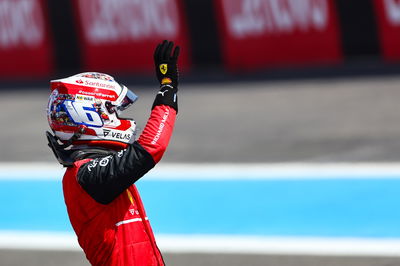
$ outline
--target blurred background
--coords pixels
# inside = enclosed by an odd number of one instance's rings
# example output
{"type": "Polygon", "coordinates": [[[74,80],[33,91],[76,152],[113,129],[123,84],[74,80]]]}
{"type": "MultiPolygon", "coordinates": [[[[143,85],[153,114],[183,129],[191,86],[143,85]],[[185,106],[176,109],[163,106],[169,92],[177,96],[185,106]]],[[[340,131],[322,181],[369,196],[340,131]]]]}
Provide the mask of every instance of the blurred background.
{"type": "Polygon", "coordinates": [[[88,265],[71,229],[64,205],[61,187],[62,169],[47,146],[44,131],[49,130],[45,110],[49,94],[49,80],[87,71],[106,72],[125,84],[139,96],[139,101],[126,112],[144,128],[157,88],[152,55],[156,44],[165,39],[172,40],[181,47],[180,72],[179,113],[171,143],[163,161],[142,180],[137,183],[167,265],[272,265],[276,266],[313,265],[351,266],[400,265],[400,214],[396,211],[400,202],[397,189],[400,185],[400,105],[400,0],[70,0],[0,0],[0,148],[0,265],[88,265]]]}

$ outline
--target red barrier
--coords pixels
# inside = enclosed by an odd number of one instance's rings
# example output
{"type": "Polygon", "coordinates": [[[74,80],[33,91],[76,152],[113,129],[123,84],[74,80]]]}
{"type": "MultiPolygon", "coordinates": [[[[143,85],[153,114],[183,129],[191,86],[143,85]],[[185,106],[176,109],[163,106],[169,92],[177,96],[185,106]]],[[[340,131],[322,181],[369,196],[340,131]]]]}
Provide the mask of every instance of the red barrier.
{"type": "Polygon", "coordinates": [[[47,77],[52,70],[53,64],[52,51],[52,47],[49,39],[47,18],[45,16],[44,4],[42,0],[0,0],[0,71],[0,78],[27,77],[47,77]]]}
{"type": "Polygon", "coordinates": [[[294,1],[284,0],[215,0],[221,36],[221,48],[226,66],[229,70],[236,71],[243,69],[249,70],[282,65],[338,63],[342,61],[342,55],[336,13],[332,0],[298,0],[294,1]]]}
{"type": "Polygon", "coordinates": [[[380,41],[382,52],[385,60],[390,61],[396,61],[400,60],[400,0],[375,0],[376,12],[378,20],[378,25],[380,41]]]}
{"type": "Polygon", "coordinates": [[[84,66],[87,70],[110,72],[136,73],[153,71],[153,51],[156,44],[165,39],[171,40],[182,47],[180,59],[180,67],[184,69],[189,66],[189,53],[188,36],[184,21],[183,10],[179,0],[138,0],[134,1],[128,0],[74,0],[80,35],[81,53],[84,66]]]}

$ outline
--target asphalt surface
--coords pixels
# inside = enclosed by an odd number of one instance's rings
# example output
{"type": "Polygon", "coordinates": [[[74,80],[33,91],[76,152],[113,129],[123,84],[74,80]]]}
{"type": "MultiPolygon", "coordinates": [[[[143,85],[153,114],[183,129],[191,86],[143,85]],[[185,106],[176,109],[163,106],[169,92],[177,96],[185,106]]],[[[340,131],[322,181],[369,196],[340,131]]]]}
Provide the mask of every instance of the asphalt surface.
{"type": "MultiPolygon", "coordinates": [[[[365,257],[355,257],[347,256],[343,257],[331,256],[293,256],[271,255],[252,255],[212,254],[180,254],[171,253],[163,255],[167,266],[260,266],[352,266],[398,266],[400,263],[400,258],[365,257]]],[[[0,250],[1,266],[20,266],[24,265],[35,266],[86,266],[90,265],[85,259],[83,253],[70,251],[52,251],[12,250],[0,250]]]]}
{"type": "MultiPolygon", "coordinates": [[[[399,161],[400,135],[400,105],[398,105],[400,78],[391,78],[335,79],[285,82],[217,84],[181,86],[179,98],[180,102],[175,131],[163,162],[271,162],[294,161],[321,162],[348,161],[399,161]]],[[[49,92],[46,87],[27,90],[0,90],[0,119],[1,127],[0,142],[1,148],[0,161],[55,161],[47,146],[44,131],[48,129],[45,111],[49,92]]],[[[147,119],[156,89],[148,87],[132,88],[141,97],[125,115],[134,117],[142,129],[147,119]]]]}
{"type": "MultiPolygon", "coordinates": [[[[179,97],[180,101],[178,118],[173,138],[163,162],[193,162],[197,163],[240,162],[359,162],[400,161],[400,89],[400,77],[384,78],[336,79],[281,82],[266,82],[195,85],[186,86],[182,83],[179,97]]],[[[48,128],[45,111],[49,92],[45,84],[43,88],[10,90],[0,90],[0,120],[1,124],[0,145],[0,162],[33,162],[52,161],[56,162],[46,144],[44,133],[48,128]]],[[[400,258],[266,255],[188,254],[165,254],[166,264],[178,266],[188,265],[195,266],[199,265],[234,266],[238,265],[309,266],[387,266],[400,265],[400,258]]],[[[88,265],[81,252],[0,250],[0,265],[5,266],[30,265],[88,265]]],[[[141,97],[127,115],[134,117],[142,128],[147,119],[156,89],[148,87],[130,88],[141,97]]]]}

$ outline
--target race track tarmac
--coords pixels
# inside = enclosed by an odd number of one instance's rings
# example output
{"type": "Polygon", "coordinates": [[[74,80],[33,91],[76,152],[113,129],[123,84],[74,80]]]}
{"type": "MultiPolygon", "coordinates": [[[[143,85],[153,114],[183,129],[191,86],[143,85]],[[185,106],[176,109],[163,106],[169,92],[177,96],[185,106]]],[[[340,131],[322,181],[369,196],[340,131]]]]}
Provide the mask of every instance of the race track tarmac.
{"type": "MultiPolygon", "coordinates": [[[[181,85],[179,97],[179,112],[173,137],[163,162],[288,162],[297,161],[318,162],[399,161],[400,135],[400,78],[338,79],[261,83],[244,83],[197,85],[181,85]]],[[[45,112],[49,92],[44,83],[43,88],[24,90],[0,90],[0,120],[2,127],[0,137],[1,152],[0,161],[6,162],[19,161],[55,161],[52,154],[46,145],[44,133],[48,128],[45,112]]],[[[139,127],[143,128],[148,116],[157,88],[145,87],[130,87],[139,95],[139,99],[125,114],[136,119],[139,127]]]]}
{"type": "MultiPolygon", "coordinates": [[[[168,253],[163,255],[167,266],[396,266],[400,265],[400,258],[388,257],[357,257],[347,256],[343,257],[337,256],[325,256],[271,255],[253,255],[211,254],[184,254],[168,253]]],[[[43,251],[21,250],[0,250],[0,258],[2,266],[22,266],[26,265],[33,266],[86,266],[90,265],[86,260],[82,253],[74,251],[43,251]]]]}

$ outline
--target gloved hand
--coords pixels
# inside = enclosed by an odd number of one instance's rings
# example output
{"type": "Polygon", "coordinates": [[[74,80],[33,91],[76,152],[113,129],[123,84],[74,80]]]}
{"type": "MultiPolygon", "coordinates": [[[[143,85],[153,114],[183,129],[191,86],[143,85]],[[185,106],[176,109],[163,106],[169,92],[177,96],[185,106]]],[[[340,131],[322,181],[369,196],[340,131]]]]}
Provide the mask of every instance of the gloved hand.
{"type": "Polygon", "coordinates": [[[157,77],[160,83],[161,87],[169,85],[170,86],[177,90],[178,86],[178,71],[177,62],[180,50],[180,46],[176,46],[173,51],[174,43],[170,41],[165,40],[157,46],[154,53],[154,60],[156,72],[157,77]]]}

